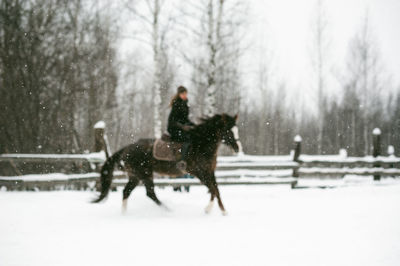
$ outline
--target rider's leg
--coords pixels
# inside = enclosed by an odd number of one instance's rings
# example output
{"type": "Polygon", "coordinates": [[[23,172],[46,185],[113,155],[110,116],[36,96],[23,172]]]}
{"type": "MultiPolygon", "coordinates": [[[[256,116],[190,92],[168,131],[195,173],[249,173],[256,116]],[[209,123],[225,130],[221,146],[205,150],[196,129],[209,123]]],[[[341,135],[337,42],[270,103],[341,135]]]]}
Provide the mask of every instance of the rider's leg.
{"type": "Polygon", "coordinates": [[[189,152],[191,144],[191,140],[190,136],[186,131],[184,135],[183,134],[184,140],[181,150],[181,160],[178,162],[177,167],[177,168],[182,171],[186,171],[187,161],[187,159],[189,152]]]}
{"type": "Polygon", "coordinates": [[[182,152],[181,159],[182,161],[186,161],[187,159],[188,154],[190,146],[190,142],[186,141],[185,141],[182,146],[182,152]]]}

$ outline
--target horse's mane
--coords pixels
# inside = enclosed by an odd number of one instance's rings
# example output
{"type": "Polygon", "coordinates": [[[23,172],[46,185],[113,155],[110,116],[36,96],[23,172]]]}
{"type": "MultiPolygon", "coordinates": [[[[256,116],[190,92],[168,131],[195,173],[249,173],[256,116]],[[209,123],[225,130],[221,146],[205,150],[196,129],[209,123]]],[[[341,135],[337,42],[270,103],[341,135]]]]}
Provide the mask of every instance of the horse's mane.
{"type": "Polygon", "coordinates": [[[222,115],[218,114],[215,115],[211,117],[202,117],[199,119],[200,123],[194,126],[194,127],[190,132],[191,136],[195,139],[203,139],[207,136],[214,135],[218,130],[222,128],[223,124],[221,123],[222,119],[222,115]]]}
{"type": "Polygon", "coordinates": [[[214,129],[219,125],[217,124],[221,121],[222,115],[218,114],[215,115],[211,117],[201,117],[199,118],[200,122],[199,124],[195,125],[194,130],[193,128],[194,131],[204,129],[210,129],[214,128],[214,129]]]}
{"type": "Polygon", "coordinates": [[[221,114],[216,114],[216,115],[209,117],[203,117],[199,118],[200,122],[200,124],[198,124],[198,126],[210,124],[214,124],[219,121],[221,120],[222,116],[221,114]]]}

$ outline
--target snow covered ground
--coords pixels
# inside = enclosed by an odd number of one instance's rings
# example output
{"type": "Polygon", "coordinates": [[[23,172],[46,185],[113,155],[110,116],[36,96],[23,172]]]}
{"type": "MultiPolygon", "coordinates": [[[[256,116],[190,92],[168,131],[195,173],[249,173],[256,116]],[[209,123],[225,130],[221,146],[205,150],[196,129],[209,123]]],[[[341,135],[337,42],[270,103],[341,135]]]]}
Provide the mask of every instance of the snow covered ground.
{"type": "Polygon", "coordinates": [[[209,198],[204,187],[193,187],[190,193],[175,193],[171,188],[157,189],[158,196],[172,211],[159,208],[146,198],[144,189],[141,187],[134,191],[130,199],[126,216],[121,214],[121,192],[113,192],[105,203],[96,205],[87,203],[93,196],[93,192],[6,192],[0,191],[0,265],[97,265],[235,265],[363,265],[400,265],[400,182],[375,183],[370,181],[334,189],[306,189],[292,190],[287,186],[220,186],[223,199],[229,214],[223,217],[216,205],[210,215],[203,214],[209,198]]]}

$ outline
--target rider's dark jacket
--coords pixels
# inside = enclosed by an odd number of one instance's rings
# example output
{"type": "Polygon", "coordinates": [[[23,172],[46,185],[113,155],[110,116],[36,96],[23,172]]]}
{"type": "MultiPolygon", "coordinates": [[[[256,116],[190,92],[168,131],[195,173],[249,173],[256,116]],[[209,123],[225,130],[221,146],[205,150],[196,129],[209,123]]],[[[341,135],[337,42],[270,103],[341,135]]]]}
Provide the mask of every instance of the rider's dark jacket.
{"type": "Polygon", "coordinates": [[[172,140],[180,142],[185,142],[189,136],[188,136],[187,132],[183,130],[183,125],[195,125],[189,119],[189,110],[188,101],[183,100],[179,97],[173,102],[171,111],[169,115],[168,122],[168,131],[171,136],[172,140]]]}

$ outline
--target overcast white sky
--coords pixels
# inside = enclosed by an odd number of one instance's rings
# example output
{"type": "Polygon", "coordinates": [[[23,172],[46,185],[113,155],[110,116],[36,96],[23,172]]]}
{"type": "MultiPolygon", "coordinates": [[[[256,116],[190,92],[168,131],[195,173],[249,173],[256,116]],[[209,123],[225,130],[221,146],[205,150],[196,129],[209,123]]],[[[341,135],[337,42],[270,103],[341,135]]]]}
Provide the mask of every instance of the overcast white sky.
{"type": "MultiPolygon", "coordinates": [[[[250,31],[259,44],[267,44],[273,50],[276,66],[284,79],[292,84],[303,88],[308,86],[309,80],[310,61],[311,21],[316,0],[249,0],[251,14],[250,19],[251,24],[250,31]]],[[[343,71],[349,40],[360,27],[366,10],[368,10],[373,32],[377,39],[383,63],[386,69],[392,76],[394,84],[400,85],[400,0],[325,0],[327,17],[329,24],[331,38],[330,52],[335,71],[343,71]]]]}
{"type": "MultiPolygon", "coordinates": [[[[317,0],[246,0],[249,6],[248,23],[248,40],[251,44],[246,52],[245,63],[241,66],[245,71],[244,82],[246,87],[251,89],[255,87],[257,69],[263,52],[267,50],[272,51],[271,65],[273,66],[276,79],[284,82],[288,90],[297,91],[299,95],[292,96],[297,100],[301,95],[308,106],[313,104],[308,99],[312,93],[311,69],[310,65],[311,35],[311,23],[317,0]]],[[[332,93],[340,92],[336,76],[344,74],[346,57],[349,41],[361,26],[366,10],[368,10],[371,27],[376,38],[383,65],[387,73],[391,77],[393,88],[400,89],[400,0],[325,0],[325,7],[329,24],[330,44],[330,57],[332,65],[330,89],[332,93]]],[[[190,76],[186,68],[182,66],[175,81],[177,85],[184,84],[189,84],[190,76]]],[[[127,51],[134,49],[134,45],[129,40],[122,43],[123,56],[127,56],[127,51]]],[[[181,0],[165,0],[172,6],[179,6],[181,0]]],[[[140,60],[151,62],[151,57],[143,57],[144,53],[140,53],[140,60]]],[[[128,25],[128,32],[133,30],[128,25]]]]}

